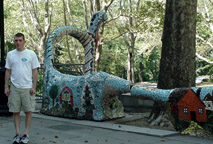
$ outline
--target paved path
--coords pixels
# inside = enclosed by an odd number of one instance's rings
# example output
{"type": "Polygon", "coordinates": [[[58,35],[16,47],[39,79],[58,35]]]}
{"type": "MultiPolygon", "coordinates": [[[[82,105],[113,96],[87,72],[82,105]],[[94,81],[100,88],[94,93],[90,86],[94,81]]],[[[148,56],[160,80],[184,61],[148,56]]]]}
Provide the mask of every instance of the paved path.
{"type": "MultiPolygon", "coordinates": [[[[82,120],[75,120],[55,117],[34,113],[32,125],[30,131],[30,144],[55,144],[53,143],[62,144],[184,144],[212,144],[211,140],[202,139],[193,137],[186,136],[182,136],[177,133],[173,131],[166,131],[162,130],[150,129],[138,127],[115,124],[108,122],[98,122],[82,120]]],[[[12,138],[14,135],[15,129],[14,131],[13,118],[11,117],[0,117],[0,144],[12,144],[12,138]]],[[[21,119],[21,131],[24,132],[24,115],[22,112],[21,119]]]]}

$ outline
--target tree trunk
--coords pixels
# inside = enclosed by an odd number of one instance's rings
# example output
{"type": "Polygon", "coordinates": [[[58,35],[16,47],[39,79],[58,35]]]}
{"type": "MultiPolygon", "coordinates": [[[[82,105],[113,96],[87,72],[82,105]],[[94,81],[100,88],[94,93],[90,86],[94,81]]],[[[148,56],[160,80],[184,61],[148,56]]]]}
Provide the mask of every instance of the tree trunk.
{"type": "MultiPolygon", "coordinates": [[[[66,45],[68,53],[69,59],[71,64],[74,64],[75,63],[72,56],[71,57],[71,52],[68,40],[68,34],[65,36],[66,40],[66,45]]],[[[65,0],[63,0],[63,6],[64,18],[64,22],[65,26],[69,25],[67,24],[66,9],[66,5],[65,0]]],[[[75,71],[78,71],[78,67],[74,66],[73,65],[73,69],[75,69],[75,71]]]]}
{"type": "MultiPolygon", "coordinates": [[[[100,32],[99,33],[101,37],[99,37],[99,38],[95,52],[96,53],[95,56],[95,60],[94,71],[97,72],[99,71],[99,66],[102,54],[103,41],[103,37],[102,36],[104,32],[104,28],[105,24],[103,23],[100,28],[100,32]]],[[[102,2],[101,4],[101,2],[100,0],[95,0],[95,4],[97,11],[104,10],[105,10],[106,13],[108,9],[109,8],[113,1],[114,0],[110,0],[110,2],[108,3],[102,2]],[[102,4],[102,7],[101,9],[101,5],[102,4]]],[[[90,10],[95,10],[91,8],[92,2],[91,0],[90,0],[90,10]]]]}
{"type": "Polygon", "coordinates": [[[131,82],[134,83],[135,83],[135,78],[134,65],[134,50],[135,40],[134,35],[135,34],[131,33],[131,45],[133,48],[132,49],[132,53],[130,55],[130,63],[131,77],[131,82]]]}
{"type": "MultiPolygon", "coordinates": [[[[133,24],[133,17],[131,16],[132,12],[132,1],[130,0],[128,1],[129,7],[129,11],[130,15],[128,21],[129,19],[129,39],[130,43],[129,47],[128,60],[128,64],[127,77],[128,75],[127,80],[128,80],[132,82],[133,84],[135,81],[134,65],[134,49],[136,37],[132,31],[130,30],[132,29],[134,25],[133,24]]],[[[127,42],[126,42],[127,44],[129,43],[127,42]]]]}
{"type": "Polygon", "coordinates": [[[89,25],[87,17],[88,13],[87,12],[87,8],[85,0],[82,0],[82,2],[84,10],[84,17],[87,30],[89,26],[89,25]]]}
{"type": "Polygon", "coordinates": [[[93,0],[89,0],[90,13],[90,16],[91,18],[94,13],[94,7],[93,0]]]}
{"type": "MultiPolygon", "coordinates": [[[[162,40],[162,49],[160,65],[160,71],[159,75],[158,88],[163,89],[170,89],[184,87],[191,87],[195,86],[195,60],[196,56],[195,55],[196,51],[195,47],[196,37],[196,30],[197,0],[166,0],[166,8],[164,24],[164,28],[162,40]]],[[[168,114],[166,104],[164,103],[155,102],[152,111],[150,115],[150,121],[152,125],[161,125],[166,122],[168,118],[168,114]]]]}
{"type": "MultiPolygon", "coordinates": [[[[143,70],[144,68],[143,63],[144,62],[140,61],[139,66],[139,82],[143,82],[143,70]]],[[[143,54],[141,54],[141,61],[143,58],[143,54]]]]}
{"type": "Polygon", "coordinates": [[[74,26],[73,18],[71,12],[71,0],[67,0],[67,8],[68,16],[69,24],[70,26],[74,26]]]}
{"type": "Polygon", "coordinates": [[[196,38],[196,30],[197,0],[187,0],[189,1],[181,0],[167,0],[166,7],[166,11],[164,24],[164,28],[162,40],[162,49],[160,65],[160,71],[159,75],[158,88],[165,89],[177,88],[184,87],[190,87],[195,86],[195,75],[196,77],[195,68],[195,61],[196,55],[195,57],[196,50],[195,46],[196,38]]]}
{"type": "Polygon", "coordinates": [[[101,10],[101,5],[100,0],[95,0],[95,4],[98,12],[99,11],[101,10]]]}
{"type": "Polygon", "coordinates": [[[102,44],[99,43],[102,41],[102,38],[99,38],[99,42],[96,49],[95,60],[94,71],[97,72],[99,71],[99,67],[102,53],[102,44]]]}
{"type": "Polygon", "coordinates": [[[133,54],[129,52],[128,55],[128,61],[127,74],[127,80],[130,81],[131,81],[131,54],[133,54]]]}
{"type": "Polygon", "coordinates": [[[129,46],[128,59],[128,63],[127,76],[127,80],[131,81],[133,84],[135,82],[135,78],[134,67],[134,46],[135,40],[132,41],[131,39],[132,42],[130,43],[133,43],[133,46],[129,46]]]}

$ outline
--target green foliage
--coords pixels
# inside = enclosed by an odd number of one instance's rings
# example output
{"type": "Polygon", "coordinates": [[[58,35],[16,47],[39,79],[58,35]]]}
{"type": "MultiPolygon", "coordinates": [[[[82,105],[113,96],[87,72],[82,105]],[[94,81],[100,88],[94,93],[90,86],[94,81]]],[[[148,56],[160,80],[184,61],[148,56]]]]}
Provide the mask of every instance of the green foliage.
{"type": "MultiPolygon", "coordinates": [[[[140,70],[140,62],[143,66],[143,76],[142,76],[144,81],[152,81],[156,82],[158,78],[159,71],[160,55],[160,48],[156,47],[152,50],[152,51],[150,55],[144,54],[138,55],[136,58],[136,67],[135,65],[136,72],[135,70],[136,74],[136,75],[139,74],[140,70]]],[[[136,79],[137,83],[139,80],[140,79],[136,79]]],[[[139,77],[135,77],[137,78],[139,77]]]]}
{"type": "Polygon", "coordinates": [[[118,76],[122,78],[126,78],[126,72],[127,54],[127,49],[125,44],[124,43],[121,38],[112,42],[108,42],[106,46],[105,44],[103,48],[103,53],[100,65],[100,71],[103,71],[108,73],[111,74],[118,76]]]}
{"type": "Polygon", "coordinates": [[[210,65],[208,75],[210,75],[210,79],[212,83],[213,81],[213,65],[210,65]]]}
{"type": "Polygon", "coordinates": [[[197,71],[196,69],[197,76],[202,75],[207,75],[209,72],[209,67],[208,63],[202,60],[198,60],[196,64],[196,67],[197,71]]]}
{"type": "Polygon", "coordinates": [[[43,92],[43,69],[38,69],[38,74],[37,79],[38,77],[37,85],[36,96],[42,96],[43,92]]]}
{"type": "Polygon", "coordinates": [[[14,7],[12,7],[7,5],[5,6],[4,7],[4,18],[7,19],[10,17],[11,17],[12,13],[11,15],[11,11],[15,10],[14,7]]]}
{"type": "Polygon", "coordinates": [[[10,42],[11,41],[6,41],[5,44],[5,51],[8,52],[14,49],[15,47],[14,43],[10,42]]]}

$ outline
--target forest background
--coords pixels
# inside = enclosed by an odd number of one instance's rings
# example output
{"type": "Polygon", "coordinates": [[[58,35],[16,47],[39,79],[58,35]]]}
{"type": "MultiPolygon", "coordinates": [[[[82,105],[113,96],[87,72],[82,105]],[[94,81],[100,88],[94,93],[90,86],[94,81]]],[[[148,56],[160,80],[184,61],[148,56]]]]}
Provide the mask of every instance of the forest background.
{"type": "MultiPolygon", "coordinates": [[[[100,34],[99,43],[96,52],[96,64],[95,71],[103,71],[132,81],[133,83],[145,81],[156,82],[158,81],[162,44],[161,38],[162,38],[166,0],[4,0],[5,35],[6,47],[5,46],[6,53],[14,48],[13,41],[14,34],[18,32],[23,32],[26,36],[27,43],[26,47],[35,51],[37,54],[41,63],[43,63],[44,56],[45,42],[49,33],[61,26],[74,26],[86,31],[89,25],[91,16],[96,12],[102,10],[106,10],[109,19],[100,27],[100,34]]],[[[205,75],[213,76],[213,0],[199,0],[197,10],[196,41],[196,76],[205,75]]],[[[64,37],[57,45],[55,52],[55,63],[70,64],[84,64],[84,50],[80,43],[75,39],[71,37],[64,37]]],[[[42,80],[40,82],[42,85],[42,80]]]]}

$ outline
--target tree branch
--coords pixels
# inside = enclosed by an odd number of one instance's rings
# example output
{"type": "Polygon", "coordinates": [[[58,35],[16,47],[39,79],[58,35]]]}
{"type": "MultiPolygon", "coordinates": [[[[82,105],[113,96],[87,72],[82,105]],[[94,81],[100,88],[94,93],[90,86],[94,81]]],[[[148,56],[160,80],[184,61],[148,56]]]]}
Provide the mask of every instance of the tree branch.
{"type": "Polygon", "coordinates": [[[72,16],[70,7],[71,3],[70,5],[70,0],[67,1],[67,5],[68,17],[70,26],[74,25],[72,16]]]}
{"type": "Polygon", "coordinates": [[[98,12],[99,11],[101,10],[100,0],[95,0],[95,4],[98,12]]]}
{"type": "Polygon", "coordinates": [[[87,8],[85,0],[82,0],[84,11],[84,17],[87,30],[89,26],[87,16],[87,8]]]}
{"type": "MultiPolygon", "coordinates": [[[[33,0],[28,0],[30,6],[28,6],[28,8],[30,15],[31,21],[34,27],[36,32],[39,32],[40,37],[42,34],[43,36],[43,31],[39,22],[37,15],[37,11],[33,2],[31,1],[33,0]]],[[[39,39],[39,36],[38,37],[39,39]]]]}
{"type": "Polygon", "coordinates": [[[90,6],[90,16],[91,18],[94,13],[94,9],[93,4],[94,6],[93,1],[94,0],[89,0],[90,6]]]}
{"type": "Polygon", "coordinates": [[[138,0],[136,4],[136,11],[138,12],[140,4],[140,0],[138,0]]]}
{"type": "Polygon", "coordinates": [[[207,58],[203,57],[197,53],[196,52],[196,56],[200,59],[203,60],[208,63],[211,64],[213,64],[213,61],[208,60],[207,58]]]}
{"type": "Polygon", "coordinates": [[[213,45],[209,42],[207,41],[203,38],[198,35],[196,35],[196,38],[199,39],[208,45],[212,48],[213,48],[213,45]]]}
{"type": "Polygon", "coordinates": [[[121,33],[118,35],[114,37],[109,40],[105,41],[103,41],[103,44],[105,44],[118,38],[122,36],[127,33],[129,32],[127,31],[122,33],[121,33]]]}
{"type": "Polygon", "coordinates": [[[115,17],[114,18],[111,12],[112,11],[108,11],[110,16],[111,16],[111,19],[103,23],[106,23],[104,24],[110,23],[110,22],[115,20],[121,17],[119,16],[121,15],[119,15],[115,17]]]}
{"type": "Polygon", "coordinates": [[[106,4],[105,2],[105,5],[103,7],[106,12],[110,6],[113,2],[115,0],[111,0],[106,4]]]}
{"type": "Polygon", "coordinates": [[[206,1],[204,1],[204,7],[206,12],[206,16],[207,16],[206,20],[209,24],[210,29],[213,34],[213,24],[211,23],[211,19],[208,8],[206,4],[206,1]]]}
{"type": "Polygon", "coordinates": [[[44,23],[45,23],[44,30],[44,35],[48,36],[47,35],[47,34],[49,31],[51,25],[52,11],[52,7],[51,5],[49,9],[49,0],[45,0],[45,8],[44,23]]]}
{"type": "Polygon", "coordinates": [[[20,4],[22,9],[22,20],[25,28],[26,28],[28,35],[29,33],[30,39],[30,40],[32,44],[35,49],[38,49],[38,46],[32,38],[33,34],[32,33],[29,29],[29,26],[27,22],[26,21],[25,12],[24,8],[25,8],[24,0],[22,0],[20,4]]]}

